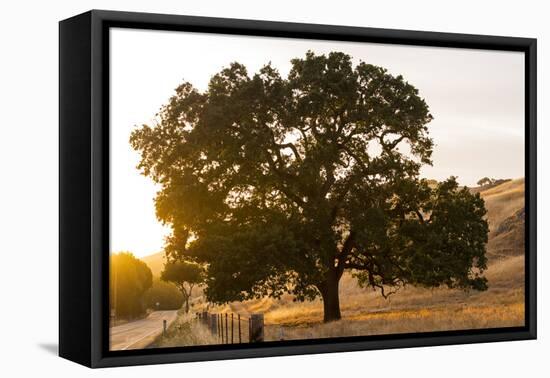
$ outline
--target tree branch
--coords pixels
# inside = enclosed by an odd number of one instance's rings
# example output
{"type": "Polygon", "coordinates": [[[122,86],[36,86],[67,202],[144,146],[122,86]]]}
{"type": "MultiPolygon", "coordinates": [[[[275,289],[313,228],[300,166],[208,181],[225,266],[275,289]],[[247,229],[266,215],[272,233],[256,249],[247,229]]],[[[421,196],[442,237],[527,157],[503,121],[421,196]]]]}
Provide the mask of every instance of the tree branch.
{"type": "MultiPolygon", "coordinates": [[[[304,201],[297,195],[291,192],[286,186],[284,180],[281,180],[278,189],[286,195],[290,199],[302,208],[305,204],[304,201]]],[[[276,165],[272,158],[268,152],[266,152],[267,160],[271,170],[278,176],[282,179],[289,178],[293,176],[291,176],[281,171],[276,165]]]]}
{"type": "Polygon", "coordinates": [[[418,218],[421,222],[423,224],[425,224],[425,221],[423,216],[419,210],[415,210],[415,212],[418,218]]]}
{"type": "Polygon", "coordinates": [[[385,151],[388,152],[392,150],[402,141],[407,137],[406,135],[402,135],[398,138],[392,142],[386,143],[383,138],[389,132],[383,132],[381,136],[379,138],[380,143],[385,151]]]}
{"type": "Polygon", "coordinates": [[[298,127],[294,127],[301,133],[303,140],[304,138],[304,147],[306,151],[306,153],[309,152],[310,148],[309,149],[310,145],[309,139],[306,133],[307,129],[303,129],[298,127]]]}
{"type": "Polygon", "coordinates": [[[351,188],[353,181],[351,177],[350,177],[344,188],[344,189],[341,194],[336,201],[336,203],[333,208],[331,212],[331,220],[332,222],[335,218],[347,194],[351,188]]]}
{"type": "Polygon", "coordinates": [[[340,252],[340,256],[345,259],[351,252],[354,245],[354,241],[355,233],[352,229],[344,242],[342,248],[340,252]]]}
{"type": "Polygon", "coordinates": [[[300,162],[302,161],[302,159],[296,147],[291,143],[286,143],[282,144],[274,143],[275,145],[276,146],[280,148],[280,149],[289,148],[291,149],[296,159],[300,162]]]}
{"type": "Polygon", "coordinates": [[[326,196],[332,186],[335,182],[335,177],[333,171],[328,169],[325,165],[324,167],[325,169],[327,174],[327,178],[323,185],[321,189],[321,196],[324,197],[326,196]]]}
{"type": "Polygon", "coordinates": [[[368,175],[369,170],[368,169],[365,163],[353,152],[346,146],[340,145],[340,147],[352,157],[360,167],[363,172],[364,175],[368,175]]]}

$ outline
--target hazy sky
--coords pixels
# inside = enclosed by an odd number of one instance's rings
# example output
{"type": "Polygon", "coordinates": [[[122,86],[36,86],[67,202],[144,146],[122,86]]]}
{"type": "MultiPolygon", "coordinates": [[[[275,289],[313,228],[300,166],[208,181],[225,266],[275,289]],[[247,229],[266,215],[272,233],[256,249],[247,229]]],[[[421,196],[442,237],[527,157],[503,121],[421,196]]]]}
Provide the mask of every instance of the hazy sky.
{"type": "Polygon", "coordinates": [[[111,185],[111,251],[128,250],[139,256],[160,252],[169,229],[160,225],[155,216],[153,200],[158,189],[148,178],[141,176],[136,168],[140,156],[128,146],[129,135],[136,126],[150,124],[160,107],[165,104],[178,84],[185,80],[190,82],[200,90],[205,90],[211,76],[234,60],[243,63],[251,75],[268,62],[279,69],[281,75],[286,76],[290,69],[290,59],[303,56],[310,49],[318,54],[333,51],[342,51],[352,56],[355,64],[361,61],[385,67],[394,75],[401,74],[409,82],[416,87],[429,106],[434,119],[429,125],[430,136],[434,139],[433,167],[422,168],[422,177],[441,180],[455,174],[462,185],[474,185],[477,180],[485,176],[497,178],[515,178],[524,176],[524,53],[458,49],[256,37],[229,36],[193,33],[152,31],[125,29],[111,29],[111,113],[110,117],[111,185]]]}

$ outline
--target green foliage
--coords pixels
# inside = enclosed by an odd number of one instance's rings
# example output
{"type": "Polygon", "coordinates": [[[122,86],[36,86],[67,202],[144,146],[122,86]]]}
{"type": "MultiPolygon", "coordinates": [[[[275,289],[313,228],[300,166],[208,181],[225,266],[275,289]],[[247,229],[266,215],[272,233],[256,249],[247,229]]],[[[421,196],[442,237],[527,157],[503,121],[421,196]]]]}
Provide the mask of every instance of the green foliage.
{"type": "Polygon", "coordinates": [[[177,284],[182,283],[197,284],[201,282],[203,278],[202,274],[203,271],[200,265],[192,262],[184,261],[172,261],[174,262],[169,262],[164,265],[164,269],[161,273],[161,280],[171,282],[177,284]]]}
{"type": "MultiPolygon", "coordinates": [[[[344,270],[353,270],[361,283],[382,289],[409,283],[431,286],[444,285],[484,289],[483,279],[476,275],[484,270],[487,229],[483,200],[458,187],[454,178],[434,186],[418,178],[422,164],[430,164],[433,144],[426,126],[432,119],[428,106],[411,84],[379,67],[362,62],[353,68],[350,56],[337,52],[321,56],[309,51],[303,59],[293,59],[289,76],[283,79],[270,64],[251,77],[243,65],[236,62],[212,77],[207,91],[201,93],[188,83],[183,83],[159,114],[159,123],[154,128],[144,125],[132,133],[130,144],[142,154],[139,169],[162,187],[155,200],[157,217],[174,231],[166,246],[169,256],[196,260],[207,265],[206,294],[211,301],[220,302],[270,295],[276,297],[290,291],[299,300],[312,299],[320,294],[337,305],[337,284],[344,270]]],[[[330,315],[339,318],[339,310],[330,315]]]]}
{"type": "Polygon", "coordinates": [[[183,296],[175,285],[158,279],[155,279],[150,289],[145,292],[144,297],[144,302],[148,308],[156,310],[176,310],[181,308],[184,302],[183,296]]]}
{"type": "MultiPolygon", "coordinates": [[[[367,244],[369,240],[376,240],[377,246],[371,246],[386,252],[379,254],[371,254],[370,260],[383,274],[374,275],[367,270],[360,269],[355,274],[359,279],[359,283],[383,289],[381,285],[392,286],[409,283],[429,287],[435,287],[443,284],[449,287],[470,288],[484,291],[487,287],[487,280],[480,275],[486,267],[485,246],[487,242],[488,224],[483,218],[486,213],[483,200],[479,194],[472,195],[467,188],[459,188],[455,178],[451,178],[437,185],[436,189],[430,189],[426,180],[422,180],[412,185],[406,183],[393,205],[393,209],[388,208],[377,220],[368,226],[368,234],[362,243],[367,244]],[[407,216],[401,215],[408,212],[402,208],[415,211],[407,216]],[[372,233],[379,233],[374,238],[372,233]]],[[[354,257],[351,257],[349,266],[354,269],[354,257]]],[[[363,237],[358,234],[358,239],[363,237]]]]}
{"type": "Polygon", "coordinates": [[[110,297],[111,309],[115,309],[117,318],[123,318],[130,319],[135,318],[141,315],[145,312],[146,308],[143,298],[144,293],[152,286],[152,273],[148,266],[128,252],[121,252],[110,256],[110,297]]]}
{"type": "Polygon", "coordinates": [[[192,262],[180,260],[169,261],[164,265],[164,269],[161,273],[161,280],[172,283],[180,291],[184,301],[186,312],[189,312],[189,300],[192,294],[192,291],[195,285],[199,284],[204,280],[203,269],[199,264],[192,262]]]}

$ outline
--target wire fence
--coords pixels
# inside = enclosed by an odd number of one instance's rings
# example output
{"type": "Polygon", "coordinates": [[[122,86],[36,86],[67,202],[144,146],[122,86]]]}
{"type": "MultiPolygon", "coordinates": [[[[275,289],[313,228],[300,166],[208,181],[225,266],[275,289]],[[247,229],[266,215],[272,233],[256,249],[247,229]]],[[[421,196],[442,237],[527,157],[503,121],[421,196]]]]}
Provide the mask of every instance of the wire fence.
{"type": "Polygon", "coordinates": [[[196,313],[196,319],[209,329],[212,335],[217,337],[221,344],[232,344],[264,342],[264,318],[263,314],[252,314],[248,316],[232,313],[212,313],[204,311],[196,313]]]}

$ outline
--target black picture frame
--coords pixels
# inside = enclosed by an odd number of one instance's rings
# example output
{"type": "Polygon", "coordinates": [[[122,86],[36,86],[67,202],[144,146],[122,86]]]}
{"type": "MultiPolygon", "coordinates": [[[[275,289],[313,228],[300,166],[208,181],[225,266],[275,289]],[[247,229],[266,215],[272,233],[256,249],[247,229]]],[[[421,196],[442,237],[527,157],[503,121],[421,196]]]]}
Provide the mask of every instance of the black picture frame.
{"type": "Polygon", "coordinates": [[[59,356],[90,367],[101,367],[319,353],[534,339],[536,332],[536,39],[352,27],[215,18],[93,10],[60,22],[59,29],[59,231],[59,356]],[[129,351],[109,351],[108,345],[109,181],[109,32],[110,27],[295,38],[494,50],[520,51],[525,53],[525,205],[526,211],[525,326],[521,327],[338,338],[313,340],[271,342],[262,344],[226,345],[148,349],[129,351]]]}

